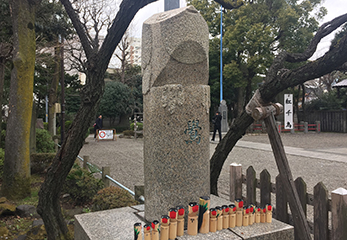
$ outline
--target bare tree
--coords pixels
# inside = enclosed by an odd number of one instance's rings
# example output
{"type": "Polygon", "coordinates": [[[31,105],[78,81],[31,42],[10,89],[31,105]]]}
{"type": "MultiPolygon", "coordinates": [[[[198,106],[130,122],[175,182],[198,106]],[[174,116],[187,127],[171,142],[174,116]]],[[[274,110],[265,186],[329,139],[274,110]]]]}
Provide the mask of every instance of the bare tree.
{"type": "Polygon", "coordinates": [[[120,49],[120,54],[115,54],[118,59],[120,60],[121,64],[120,69],[117,71],[120,76],[120,79],[122,83],[125,83],[125,74],[128,63],[129,49],[130,44],[129,41],[128,33],[126,33],[123,37],[119,45],[118,46],[119,51],[120,49]]]}

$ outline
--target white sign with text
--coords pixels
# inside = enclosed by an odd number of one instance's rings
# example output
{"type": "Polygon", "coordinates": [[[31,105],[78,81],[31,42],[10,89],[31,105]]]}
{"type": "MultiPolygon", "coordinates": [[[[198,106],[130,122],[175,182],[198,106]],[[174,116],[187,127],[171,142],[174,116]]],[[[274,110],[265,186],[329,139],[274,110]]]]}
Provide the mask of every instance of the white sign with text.
{"type": "Polygon", "coordinates": [[[284,128],[287,129],[293,129],[294,125],[293,120],[293,94],[284,94],[284,128]]]}
{"type": "Polygon", "coordinates": [[[111,130],[99,130],[98,135],[99,140],[113,140],[114,137],[113,132],[115,131],[111,130]]]}

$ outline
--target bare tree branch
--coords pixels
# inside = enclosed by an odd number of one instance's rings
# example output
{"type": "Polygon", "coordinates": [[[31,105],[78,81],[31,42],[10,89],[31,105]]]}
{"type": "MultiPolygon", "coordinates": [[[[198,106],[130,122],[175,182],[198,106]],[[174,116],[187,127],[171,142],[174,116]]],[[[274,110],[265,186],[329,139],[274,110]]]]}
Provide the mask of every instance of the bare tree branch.
{"type": "Polygon", "coordinates": [[[91,57],[92,53],[92,49],[90,43],[90,41],[88,41],[88,35],[83,25],[80,20],[78,15],[74,9],[70,1],[68,0],[61,0],[61,2],[64,6],[66,10],[67,14],[68,14],[79,37],[87,58],[91,57]]]}
{"type": "Polygon", "coordinates": [[[122,38],[131,21],[137,12],[137,11],[150,3],[158,1],[156,0],[139,0],[135,2],[131,0],[123,0],[121,4],[118,12],[108,32],[113,34],[107,34],[107,35],[99,51],[100,59],[103,62],[111,60],[112,55],[118,44],[122,38]],[[129,16],[126,18],[122,17],[124,16],[129,16]]]}
{"type": "Polygon", "coordinates": [[[310,58],[315,53],[318,44],[321,40],[323,38],[331,33],[346,22],[347,20],[347,14],[344,14],[328,22],[323,24],[318,30],[314,37],[311,41],[307,49],[304,53],[294,53],[292,54],[288,53],[286,57],[285,61],[290,62],[301,62],[306,60],[310,58]]]}

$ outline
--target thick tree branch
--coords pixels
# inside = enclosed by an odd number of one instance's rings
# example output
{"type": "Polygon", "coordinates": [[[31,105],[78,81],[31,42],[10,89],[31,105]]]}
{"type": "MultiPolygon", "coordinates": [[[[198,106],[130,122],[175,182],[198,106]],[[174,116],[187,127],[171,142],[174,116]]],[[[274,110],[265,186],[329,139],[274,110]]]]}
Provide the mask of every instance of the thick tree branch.
{"type": "Polygon", "coordinates": [[[339,47],[333,48],[329,51],[322,57],[314,61],[310,62],[299,68],[292,70],[288,70],[282,73],[280,71],[267,82],[259,89],[263,100],[267,102],[271,101],[278,93],[286,89],[319,77],[327,74],[344,66],[347,61],[347,34],[339,42],[339,47]]]}
{"type": "Polygon", "coordinates": [[[119,10],[115,18],[101,47],[99,53],[100,58],[98,59],[102,62],[109,62],[112,56],[112,55],[123,36],[132,20],[137,12],[142,8],[147,5],[153,2],[155,2],[158,0],[139,0],[135,1],[131,0],[123,0],[119,8],[119,10]]]}
{"type": "Polygon", "coordinates": [[[323,24],[318,30],[314,37],[311,41],[307,49],[304,53],[292,53],[294,54],[288,53],[285,60],[285,61],[290,62],[300,62],[305,61],[311,57],[315,52],[318,44],[321,40],[323,38],[331,33],[346,22],[347,20],[347,14],[344,14],[328,22],[323,24]]]}
{"type": "Polygon", "coordinates": [[[81,22],[78,15],[74,9],[70,1],[68,0],[61,0],[61,2],[64,6],[66,11],[70,18],[77,33],[79,37],[87,58],[91,57],[92,53],[92,49],[90,43],[90,42],[88,39],[88,34],[87,34],[83,24],[81,22]]]}

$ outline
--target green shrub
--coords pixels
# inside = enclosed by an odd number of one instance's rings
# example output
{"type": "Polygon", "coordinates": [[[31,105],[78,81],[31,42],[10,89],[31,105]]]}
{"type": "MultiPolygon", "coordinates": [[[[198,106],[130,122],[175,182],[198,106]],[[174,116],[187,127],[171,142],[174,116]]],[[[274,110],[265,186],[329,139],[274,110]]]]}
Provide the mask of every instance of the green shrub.
{"type": "Polygon", "coordinates": [[[43,122],[44,129],[48,131],[48,127],[49,123],[47,122],[43,122]]]}
{"type": "Polygon", "coordinates": [[[85,169],[83,169],[77,164],[75,164],[70,172],[67,177],[65,183],[63,187],[63,192],[70,194],[70,197],[73,199],[75,203],[81,205],[92,201],[93,198],[98,191],[103,188],[104,184],[103,184],[102,180],[95,178],[92,173],[85,169]]]}
{"type": "Polygon", "coordinates": [[[52,141],[52,137],[48,131],[44,129],[36,129],[36,151],[39,153],[51,153],[55,152],[55,145],[53,139],[52,141]]]}
{"type": "Polygon", "coordinates": [[[1,128],[2,130],[6,130],[7,128],[7,123],[5,122],[1,122],[1,128]]]}
{"type": "Polygon", "coordinates": [[[1,141],[0,148],[5,149],[5,142],[6,134],[6,130],[2,129],[4,130],[1,130],[1,134],[0,138],[1,136],[1,141]]]}
{"type": "Polygon", "coordinates": [[[126,130],[129,130],[129,126],[117,126],[115,127],[110,127],[110,129],[116,129],[116,133],[121,133],[126,130]]]}
{"type": "Polygon", "coordinates": [[[0,148],[0,179],[2,179],[3,173],[4,158],[5,153],[4,149],[0,148]]]}
{"type": "MultiPolygon", "coordinates": [[[[65,121],[65,132],[66,134],[69,129],[72,123],[72,121],[65,121]]],[[[61,132],[61,127],[60,125],[57,129],[57,134],[59,134],[60,136],[61,132]]]]}
{"type": "Polygon", "coordinates": [[[117,187],[111,186],[101,190],[94,196],[93,201],[93,205],[92,210],[94,211],[98,211],[116,208],[126,207],[129,206],[137,205],[138,203],[139,202],[135,201],[131,194],[125,190],[117,187]]]}
{"type": "MultiPolygon", "coordinates": [[[[139,122],[137,122],[136,126],[137,124],[137,131],[139,131],[143,130],[143,123],[139,122]]],[[[131,123],[130,125],[130,129],[133,130],[134,130],[134,123],[131,123]]]]}
{"type": "Polygon", "coordinates": [[[33,153],[32,155],[31,153],[30,164],[31,170],[31,174],[38,174],[42,173],[49,167],[53,160],[56,154],[54,153],[33,153]]]}
{"type": "Polygon", "coordinates": [[[123,135],[126,136],[134,136],[134,131],[132,130],[125,130],[124,132],[123,130],[123,135]]]}

